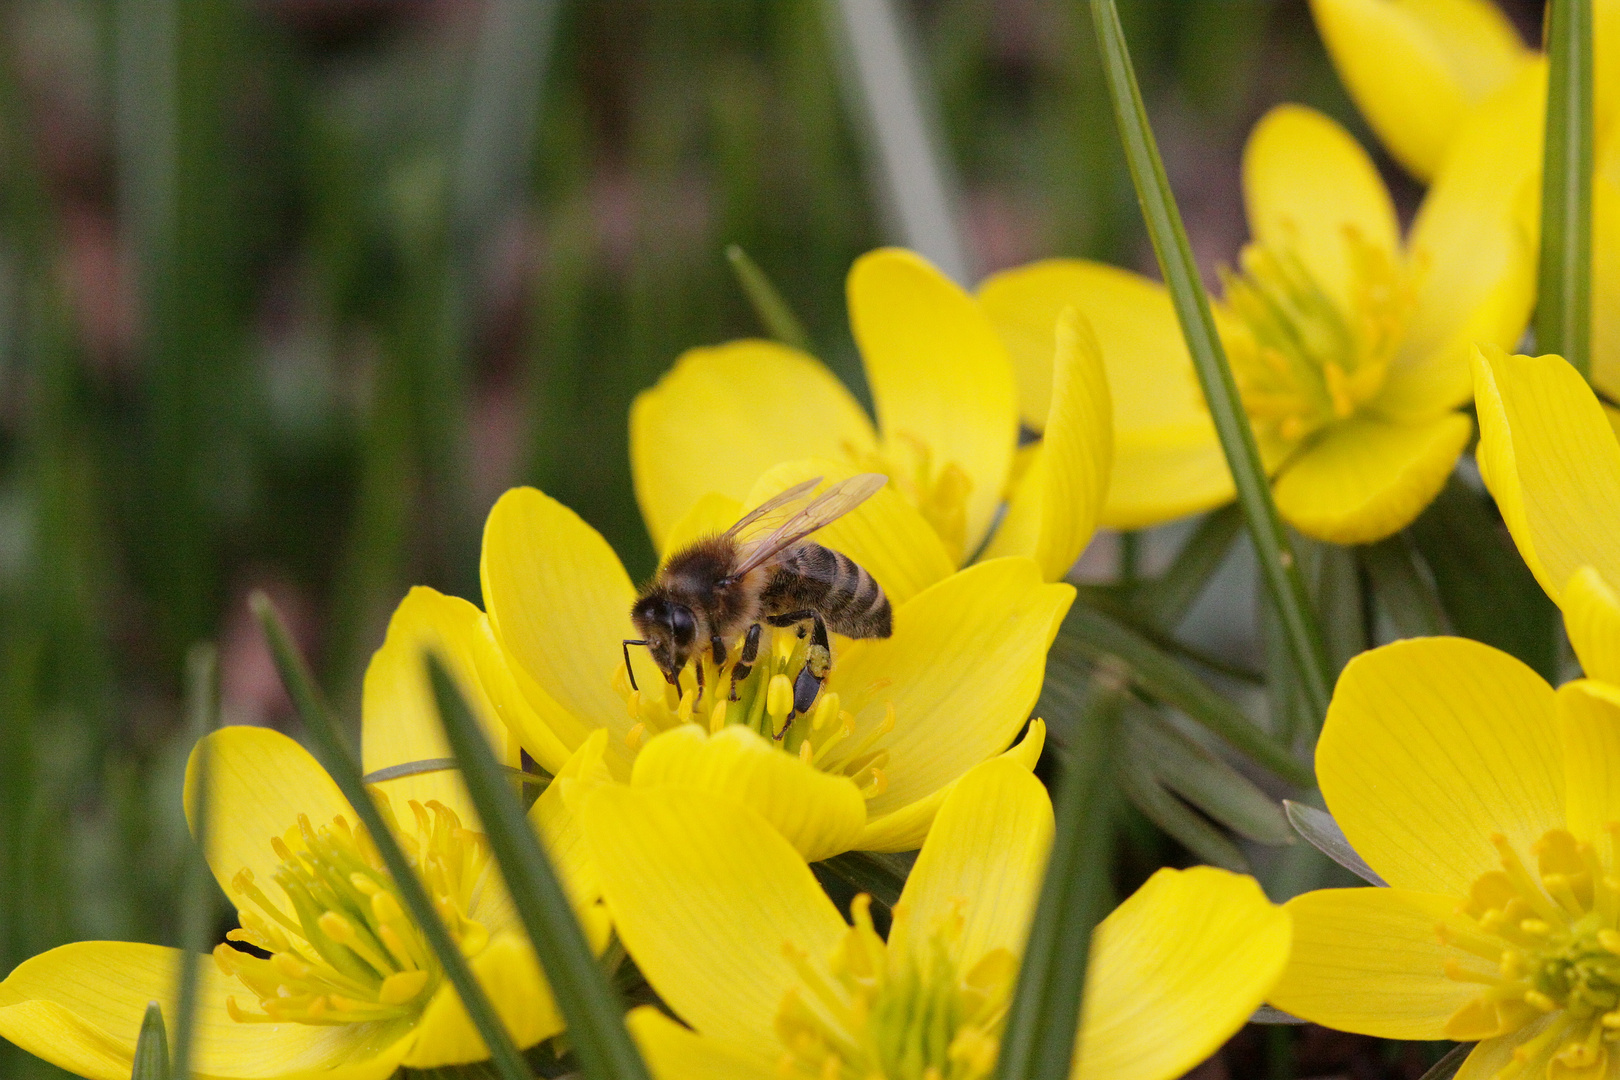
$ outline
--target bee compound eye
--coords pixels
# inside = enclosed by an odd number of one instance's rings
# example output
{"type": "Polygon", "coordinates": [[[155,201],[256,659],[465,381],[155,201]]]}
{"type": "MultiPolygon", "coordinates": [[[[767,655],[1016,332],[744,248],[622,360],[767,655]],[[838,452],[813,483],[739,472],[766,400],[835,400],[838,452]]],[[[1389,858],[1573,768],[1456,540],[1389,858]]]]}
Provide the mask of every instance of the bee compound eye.
{"type": "Polygon", "coordinates": [[[690,609],[682,605],[673,605],[670,611],[670,625],[674,634],[675,642],[679,645],[689,645],[695,637],[696,629],[695,619],[690,609]]]}

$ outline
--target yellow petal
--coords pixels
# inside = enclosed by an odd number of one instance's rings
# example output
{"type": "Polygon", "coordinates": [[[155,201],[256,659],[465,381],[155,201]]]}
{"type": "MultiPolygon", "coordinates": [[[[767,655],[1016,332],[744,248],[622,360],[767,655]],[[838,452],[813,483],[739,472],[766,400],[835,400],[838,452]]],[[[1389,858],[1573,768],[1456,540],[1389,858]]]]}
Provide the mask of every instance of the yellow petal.
{"type": "MultiPolygon", "coordinates": [[[[612,688],[613,675],[623,665],[621,640],[635,636],[628,614],[636,595],[628,576],[606,540],[568,508],[530,487],[507,491],[492,508],[485,527],[481,566],[485,606],[497,639],[511,659],[515,680],[543,721],[554,730],[564,747],[576,748],[593,729],[606,726],[613,733],[609,752],[625,758],[624,737],[631,725],[623,699],[612,688]]],[[[631,652],[637,678],[656,686],[660,677],[642,649],[631,652]]]]}
{"type": "Polygon", "coordinates": [[[969,966],[990,950],[1002,948],[1017,956],[1023,952],[1054,830],[1052,806],[1044,785],[1017,761],[998,757],[968,770],[944,801],[900,897],[910,916],[905,925],[925,933],[959,908],[965,922],[954,946],[959,963],[969,966]]]}
{"type": "Polygon", "coordinates": [[[1095,933],[1074,1076],[1082,1080],[1172,1080],[1210,1055],[1245,1023],[1281,974],[1290,946],[1289,914],[1269,902],[1253,879],[1206,866],[1182,871],[1162,869],[1102,922],[1095,933]]]}
{"type": "Polygon", "coordinates": [[[1399,227],[1388,191],[1366,151],[1338,123],[1308,107],[1282,104],[1267,112],[1251,133],[1243,155],[1243,184],[1249,227],[1255,241],[1270,246],[1292,250],[1328,291],[1348,309],[1352,294],[1352,249],[1345,233],[1352,229],[1363,242],[1390,253],[1399,252],[1399,227]]]}
{"type": "Polygon", "coordinates": [[[1024,554],[1037,560],[1048,580],[1062,580],[1092,538],[1105,496],[1112,465],[1112,409],[1099,346],[1089,325],[1076,309],[1068,308],[1058,322],[1052,405],[1036,455],[1018,482],[1005,515],[993,536],[985,557],[1024,554]]]}
{"type": "Polygon", "coordinates": [[[1526,1061],[1517,1058],[1514,1053],[1519,1047],[1532,1040],[1547,1028],[1562,1021],[1562,1013],[1555,1013],[1504,1036],[1484,1040],[1476,1044],[1455,1075],[1455,1080],[1494,1080],[1511,1067],[1530,1077],[1546,1076],[1546,1067],[1551,1056],[1561,1048],[1561,1041],[1546,1042],[1539,1051],[1531,1054],[1526,1061]]]}
{"type": "Polygon", "coordinates": [[[1370,543],[1393,534],[1412,522],[1440,491],[1472,434],[1472,425],[1464,413],[1447,413],[1425,421],[1398,424],[1361,416],[1332,425],[1283,469],[1273,488],[1278,511],[1287,522],[1312,538],[1343,545],[1370,543]]]}
{"type": "Polygon", "coordinates": [[[1462,896],[1481,873],[1500,865],[1490,837],[1500,831],[1523,853],[1548,830],[1564,823],[1564,768],[1557,739],[1553,690],[1515,657],[1460,637],[1405,640],[1361,654],[1347,665],[1339,680],[1317,748],[1317,773],[1326,802],[1353,847],[1379,875],[1395,887],[1462,896]]]}
{"type": "MultiPolygon", "coordinates": [[[[432,648],[446,664],[503,765],[518,766],[521,753],[483,687],[474,658],[483,614],[469,602],[420,586],[412,589],[393,614],[385,640],[367,667],[362,700],[362,760],[365,773],[406,764],[453,757],[445,738],[423,660],[423,649],[432,648]]],[[[471,829],[481,827],[457,770],[443,769],[379,783],[376,787],[391,798],[402,813],[408,800],[440,800],[452,808],[471,829]]]]}
{"type": "MultiPolygon", "coordinates": [[[[1071,585],[1044,583],[1036,565],[1028,559],[1008,558],[978,564],[956,574],[896,608],[891,639],[854,642],[837,657],[828,684],[853,704],[860,694],[854,736],[839,746],[858,747],[865,733],[884,720],[887,703],[893,703],[897,727],[878,744],[889,751],[888,788],[868,801],[868,814],[875,818],[925,797],[1008,746],[1033,709],[1044,675],[1046,653],[1075,594],[1071,585]]],[[[836,748],[827,758],[830,769],[843,765],[836,748]]]]}
{"type": "Polygon", "coordinates": [[[1543,65],[1538,61],[1465,124],[1415,219],[1408,242],[1409,260],[1416,275],[1416,302],[1374,408],[1389,418],[1423,418],[1466,403],[1471,392],[1470,363],[1476,341],[1511,348],[1523,333],[1533,305],[1538,252],[1540,135],[1545,111],[1543,65]]]}
{"type": "Polygon", "coordinates": [[[1172,307],[1162,285],[1125,270],[1082,260],[1052,259],[992,275],[980,288],[980,301],[1013,358],[1025,423],[1038,429],[1044,427],[1050,408],[1053,379],[1053,330],[1062,311],[1073,306],[1092,325],[1101,352],[1112,409],[1115,440],[1114,465],[1100,522],[1111,528],[1139,528],[1221,505],[1232,498],[1232,484],[1172,307]]]}
{"type": "MultiPolygon", "coordinates": [[[[922,846],[941,807],[960,782],[960,777],[921,799],[884,814],[872,816],[854,848],[858,850],[893,853],[917,850],[922,846]]],[[[1033,719],[1024,737],[993,760],[1005,760],[1013,762],[1026,771],[1033,772],[1045,743],[1046,727],[1043,720],[1033,719]]]]}
{"type": "Polygon", "coordinates": [[[187,765],[185,807],[188,821],[195,829],[199,756],[206,743],[210,772],[210,808],[207,859],[226,897],[237,896],[231,880],[243,867],[250,870],[258,886],[280,905],[290,904],[274,876],[281,863],[269,841],[296,827],[302,813],[317,827],[342,814],[352,826],[359,823],[351,807],[327,773],[306,750],[286,735],[263,727],[229,726],[210,734],[194,748],[187,765]]]}
{"type": "Polygon", "coordinates": [[[654,544],[662,549],[668,532],[702,496],[712,491],[742,500],[759,473],[781,461],[813,456],[845,458],[869,453],[877,445],[870,421],[855,399],[817,359],[768,340],[740,340],[716,347],[687,350],[657,385],[636,397],[630,416],[630,448],[635,492],[654,544]]]}
{"type": "Polygon", "coordinates": [[[1339,74],[1363,115],[1396,159],[1422,181],[1433,177],[1468,109],[1505,84],[1529,57],[1510,21],[1488,0],[1434,0],[1413,3],[1387,0],[1312,0],[1312,10],[1320,33],[1339,74]]]}
{"type": "Polygon", "coordinates": [[[600,897],[600,886],[579,810],[590,789],[612,780],[604,760],[607,743],[607,731],[600,729],[588,738],[556,774],[530,810],[529,819],[545,841],[548,853],[576,909],[581,910],[600,897]]]}
{"type": "Polygon", "coordinates": [[[671,1020],[654,1006],[639,1006],[626,1015],[626,1024],[652,1073],[659,1080],[774,1080],[779,1074],[771,1058],[756,1058],[721,1041],[699,1035],[671,1020]]]}
{"type": "Polygon", "coordinates": [[[1507,356],[1499,350],[1484,349],[1475,358],[1475,386],[1481,436],[1477,454],[1481,472],[1527,565],[1552,599],[1559,602],[1572,573],[1589,564],[1608,581],[1620,580],[1620,446],[1586,382],[1559,356],[1507,356]]]}
{"type": "MultiPolygon", "coordinates": [[[[898,493],[892,481],[850,512],[814,534],[813,540],[852,558],[882,585],[892,604],[900,604],[950,575],[956,566],[936,532],[920,512],[898,493]]],[[[798,483],[820,475],[828,485],[864,470],[828,458],[788,461],[761,474],[744,503],[751,508],[798,483]]]]}
{"type": "Polygon", "coordinates": [[[639,751],[630,780],[634,787],[683,787],[712,792],[755,810],[774,826],[807,861],[817,861],[852,849],[866,822],[866,805],[854,783],[845,776],[825,773],[774,746],[752,729],[733,724],[712,736],[696,724],[686,724],[656,736],[639,751]]]}
{"type": "MultiPolygon", "coordinates": [[[[522,1050],[564,1030],[565,1024],[533,950],[520,929],[495,935],[484,949],[468,962],[515,1044],[522,1050]]],[[[490,1053],[448,979],[442,983],[417,1022],[416,1041],[403,1063],[406,1067],[423,1069],[483,1061],[490,1053]]]]}
{"type": "Polygon", "coordinates": [[[1440,895],[1401,889],[1357,888],[1316,891],[1294,898],[1285,905],[1294,922],[1293,950],[1285,972],[1268,999],[1277,1007],[1307,1019],[1342,1030],[1397,1039],[1440,1039],[1450,1016],[1479,994],[1479,985],[1448,979],[1443,972],[1446,960],[1465,958],[1459,950],[1441,944],[1435,928],[1453,918],[1460,902],[1458,895],[1440,895]]]}
{"type": "Polygon", "coordinates": [[[585,804],[585,828],[601,877],[603,891],[621,939],[660,998],[699,1032],[771,1061],[781,1050],[773,1026],[777,1009],[798,977],[783,948],[789,943],[821,961],[841,936],[846,926],[799,854],[763,817],[729,800],[691,790],[602,786],[591,793],[585,804]]]}
{"type": "MultiPolygon", "coordinates": [[[[94,1080],[128,1080],[139,1031],[147,1002],[158,1001],[171,1028],[176,1012],[178,950],[137,943],[88,941],[62,946],[22,962],[0,985],[0,1037],[69,1071],[94,1080]]],[[[203,1078],[324,1076],[337,1080],[383,1080],[394,1072],[408,1046],[409,1025],[321,1027],[295,1024],[242,1024],[228,1017],[225,995],[252,1000],[238,980],[222,975],[209,957],[200,957],[194,1068],[203,1078]]]]}
{"type": "Polygon", "coordinates": [[[1601,840],[1604,826],[1620,819],[1620,686],[1592,680],[1581,680],[1562,685],[1557,692],[1557,713],[1564,759],[1569,828],[1579,839],[1601,840]]]}
{"type": "Polygon", "coordinates": [[[667,561],[670,556],[699,540],[725,531],[742,517],[742,500],[710,491],[697,500],[690,509],[667,533],[661,553],[661,561],[667,561]]]}
{"type": "MultiPolygon", "coordinates": [[[[551,715],[559,715],[563,711],[535,684],[514,667],[514,661],[501,646],[487,615],[480,612],[476,632],[470,640],[470,652],[484,692],[508,730],[543,769],[554,774],[570,756],[570,749],[562,741],[557,729],[547,722],[530,700],[547,700],[551,715]]],[[[564,731],[572,731],[578,726],[570,719],[563,726],[564,731]]]]}
{"type": "Polygon", "coordinates": [[[987,530],[1001,500],[1018,436],[1018,402],[1010,361],[990,322],[974,300],[919,255],[899,249],[880,249],[855,260],[847,284],[851,326],[860,349],[884,439],[891,445],[917,439],[930,450],[936,468],[954,462],[972,483],[967,498],[966,552],[974,551],[987,530]]]}
{"type": "Polygon", "coordinates": [[[1590,678],[1620,684],[1620,598],[1596,570],[1583,566],[1571,578],[1565,590],[1562,604],[1568,637],[1585,673],[1590,678]]]}

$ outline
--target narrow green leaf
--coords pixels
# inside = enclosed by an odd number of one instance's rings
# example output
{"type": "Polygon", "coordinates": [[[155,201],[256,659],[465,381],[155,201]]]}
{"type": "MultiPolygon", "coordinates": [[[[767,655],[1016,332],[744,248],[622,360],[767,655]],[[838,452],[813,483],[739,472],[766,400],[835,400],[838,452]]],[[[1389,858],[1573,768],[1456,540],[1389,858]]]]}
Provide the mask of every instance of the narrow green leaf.
{"type": "Polygon", "coordinates": [[[1517,553],[1487,498],[1454,475],[1433,503],[1411,526],[1411,536],[1432,572],[1440,599],[1455,632],[1504,650],[1528,664],[1550,682],[1558,682],[1558,612],[1517,553]]]}
{"type": "Polygon", "coordinates": [[[1144,764],[1158,783],[1218,823],[1249,840],[1268,845],[1285,845],[1296,841],[1281,806],[1237,770],[1169,724],[1152,708],[1131,708],[1126,729],[1131,756],[1144,764]]]}
{"type": "Polygon", "coordinates": [[[1308,1023],[1306,1020],[1268,1005],[1261,1005],[1249,1019],[1249,1023],[1269,1025],[1300,1025],[1308,1023]]]}
{"type": "Polygon", "coordinates": [[[1374,886],[1387,886],[1386,882],[1368,865],[1350,844],[1335,820],[1327,811],[1300,802],[1285,800],[1283,804],[1289,822],[1300,835],[1330,859],[1374,886]]]}
{"type": "Polygon", "coordinates": [[[1091,701],[1077,724],[1080,736],[1072,744],[1056,794],[1056,833],[1008,1016],[995,1075],[1000,1080],[1067,1080],[1075,1047],[1092,932],[1105,913],[1111,894],[1110,874],[1113,808],[1116,796],[1112,778],[1124,682],[1118,672],[1107,671],[1096,680],[1091,701]]]}
{"type": "Polygon", "coordinates": [[[426,891],[362,781],[360,768],[343,740],[305,662],[271,601],[262,593],[255,592],[249,602],[264,635],[288,693],[305,726],[317,756],[349,803],[372,839],[413,920],[436,955],[474,1025],[491,1053],[491,1061],[503,1080],[532,1080],[532,1075],[459,948],[446,929],[426,891]]]}
{"type": "Polygon", "coordinates": [[[135,1050],[131,1080],[170,1080],[167,1038],[161,1007],[157,1001],[151,1001],[148,1005],[144,1014],[135,1050]]]}
{"type": "Polygon", "coordinates": [[[1242,511],[1235,503],[1206,514],[1193,533],[1184,543],[1169,568],[1158,577],[1140,584],[1132,595],[1135,604],[1159,626],[1167,630],[1173,629],[1183,618],[1207,586],[1210,579],[1224,562],[1243,523],[1242,511]]]}
{"type": "Polygon", "coordinates": [[[1536,323],[1537,348],[1544,353],[1558,353],[1590,379],[1592,170],[1593,166],[1593,16],[1591,0],[1550,0],[1547,13],[1548,86],[1541,213],[1541,242],[1536,323]]]}
{"type": "Polygon", "coordinates": [[[1424,1073],[1420,1080],[1451,1080],[1459,1071],[1476,1044],[1472,1043],[1463,1043],[1455,1046],[1450,1050],[1428,1070],[1424,1073]]]}
{"type": "Polygon", "coordinates": [[[1132,605],[1136,590],[1126,590],[1117,585],[1097,585],[1081,583],[1076,585],[1079,603],[1099,611],[1131,628],[1167,654],[1187,660],[1212,673],[1257,686],[1263,685],[1266,679],[1262,674],[1245,666],[1217,656],[1183,641],[1170,632],[1163,629],[1147,615],[1132,605]]]}
{"type": "Polygon", "coordinates": [[[650,1080],[649,1073],[623,1022],[624,1007],[592,953],[552,863],[514,794],[467,703],[437,656],[424,655],[441,722],[503,878],[567,1024],[567,1036],[587,1080],[650,1080]]]}
{"type": "Polygon", "coordinates": [[[1404,531],[1377,543],[1357,549],[1361,564],[1371,581],[1377,601],[1402,637],[1434,636],[1450,633],[1444,609],[1434,588],[1424,577],[1419,565],[1420,557],[1408,535],[1404,531]]]}
{"type": "Polygon", "coordinates": [[[733,244],[726,248],[726,257],[740,285],[761,323],[772,338],[780,343],[807,353],[811,351],[809,337],[803,325],[786,300],[765,273],[739,245],[733,244]]]}
{"type": "Polygon", "coordinates": [[[1178,841],[1199,860],[1238,873],[1249,873],[1252,869],[1241,851],[1212,824],[1163,787],[1148,764],[1130,755],[1124,755],[1117,777],[1122,792],[1146,817],[1171,837],[1178,841]]]}
{"type": "Polygon", "coordinates": [[[1250,425],[1236,388],[1142,102],[1114,0],[1091,0],[1091,10],[1105,75],[1128,162],[1146,224],[1237,490],[1237,499],[1250,534],[1270,601],[1279,615],[1285,641],[1305,699],[1318,720],[1326,714],[1332,678],[1321,629],[1296,566],[1295,557],[1276,510],[1250,425]]]}
{"type": "Polygon", "coordinates": [[[858,891],[868,893],[878,902],[891,909],[898,901],[910,869],[911,857],[900,855],[852,851],[822,861],[819,865],[858,891]]]}
{"type": "MultiPolygon", "coordinates": [[[[209,950],[209,940],[215,923],[217,886],[206,859],[211,828],[210,791],[213,781],[208,743],[201,743],[197,761],[196,808],[192,824],[193,842],[185,861],[180,913],[181,964],[172,1070],[173,1080],[189,1080],[194,1039],[201,955],[209,950]]],[[[200,643],[191,647],[186,664],[187,702],[190,724],[195,739],[202,740],[219,725],[219,678],[217,650],[212,644],[200,643]]]]}
{"type": "Polygon", "coordinates": [[[1160,702],[1175,707],[1260,766],[1291,783],[1304,787],[1314,786],[1313,772],[1284,746],[1254,724],[1243,712],[1134,630],[1100,612],[1076,604],[1065,619],[1048,659],[1049,670],[1073,664],[1081,656],[1095,661],[1110,658],[1140,692],[1160,702]]]}

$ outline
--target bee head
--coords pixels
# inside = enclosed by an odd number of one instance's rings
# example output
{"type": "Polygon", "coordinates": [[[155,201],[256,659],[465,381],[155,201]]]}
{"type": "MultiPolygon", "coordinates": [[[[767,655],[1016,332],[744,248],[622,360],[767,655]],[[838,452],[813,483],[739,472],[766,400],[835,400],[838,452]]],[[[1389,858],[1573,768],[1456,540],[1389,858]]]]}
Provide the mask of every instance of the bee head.
{"type": "Polygon", "coordinates": [[[639,598],[632,608],[631,617],[655,662],[668,681],[673,684],[684,667],[696,640],[696,619],[688,606],[656,592],[639,598]]]}

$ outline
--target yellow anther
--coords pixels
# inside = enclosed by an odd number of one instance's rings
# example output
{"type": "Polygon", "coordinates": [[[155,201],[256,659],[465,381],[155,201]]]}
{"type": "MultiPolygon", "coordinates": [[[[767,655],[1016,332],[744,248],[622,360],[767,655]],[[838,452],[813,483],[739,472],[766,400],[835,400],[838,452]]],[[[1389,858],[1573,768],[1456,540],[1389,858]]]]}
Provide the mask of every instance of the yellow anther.
{"type": "Polygon", "coordinates": [[[399,1005],[410,1001],[420,993],[427,983],[430,976],[426,970],[396,972],[385,978],[378,992],[378,1002],[387,1005],[399,1005]]]}
{"type": "Polygon", "coordinates": [[[1523,1000],[1534,1008],[1546,1013],[1554,1012],[1559,1008],[1558,1003],[1542,992],[1535,990],[1528,990],[1523,995],[1523,1000]]]}
{"type": "Polygon", "coordinates": [[[828,693],[823,695],[816,705],[812,717],[811,728],[815,731],[820,731],[835,717],[839,714],[840,699],[838,693],[828,693]]]}
{"type": "Polygon", "coordinates": [[[632,750],[638,750],[644,741],[647,733],[647,727],[645,723],[637,721],[625,735],[625,745],[632,750]]]}
{"type": "Polygon", "coordinates": [[[766,704],[767,713],[779,724],[793,709],[793,689],[792,684],[785,674],[777,674],[772,677],[768,686],[766,704]]]}
{"type": "Polygon", "coordinates": [[[405,917],[404,912],[398,901],[391,893],[380,890],[371,895],[371,905],[374,918],[380,923],[387,924],[404,921],[405,917]]]}
{"type": "Polygon", "coordinates": [[[688,688],[682,694],[676,709],[676,719],[683,724],[691,722],[695,706],[695,688],[688,688]]]}
{"type": "Polygon", "coordinates": [[[726,726],[728,707],[727,701],[722,698],[711,711],[709,722],[709,730],[711,734],[717,734],[726,726]]]}
{"type": "Polygon", "coordinates": [[[626,698],[628,717],[633,720],[637,719],[640,715],[641,701],[641,693],[639,689],[630,691],[626,698]]]}
{"type": "Polygon", "coordinates": [[[801,761],[808,765],[812,763],[813,759],[813,748],[810,742],[807,740],[800,744],[798,755],[801,761]]]}
{"type": "Polygon", "coordinates": [[[354,926],[344,916],[332,911],[326,911],[318,918],[317,923],[322,932],[340,944],[349,945],[356,937],[354,926]]]}

